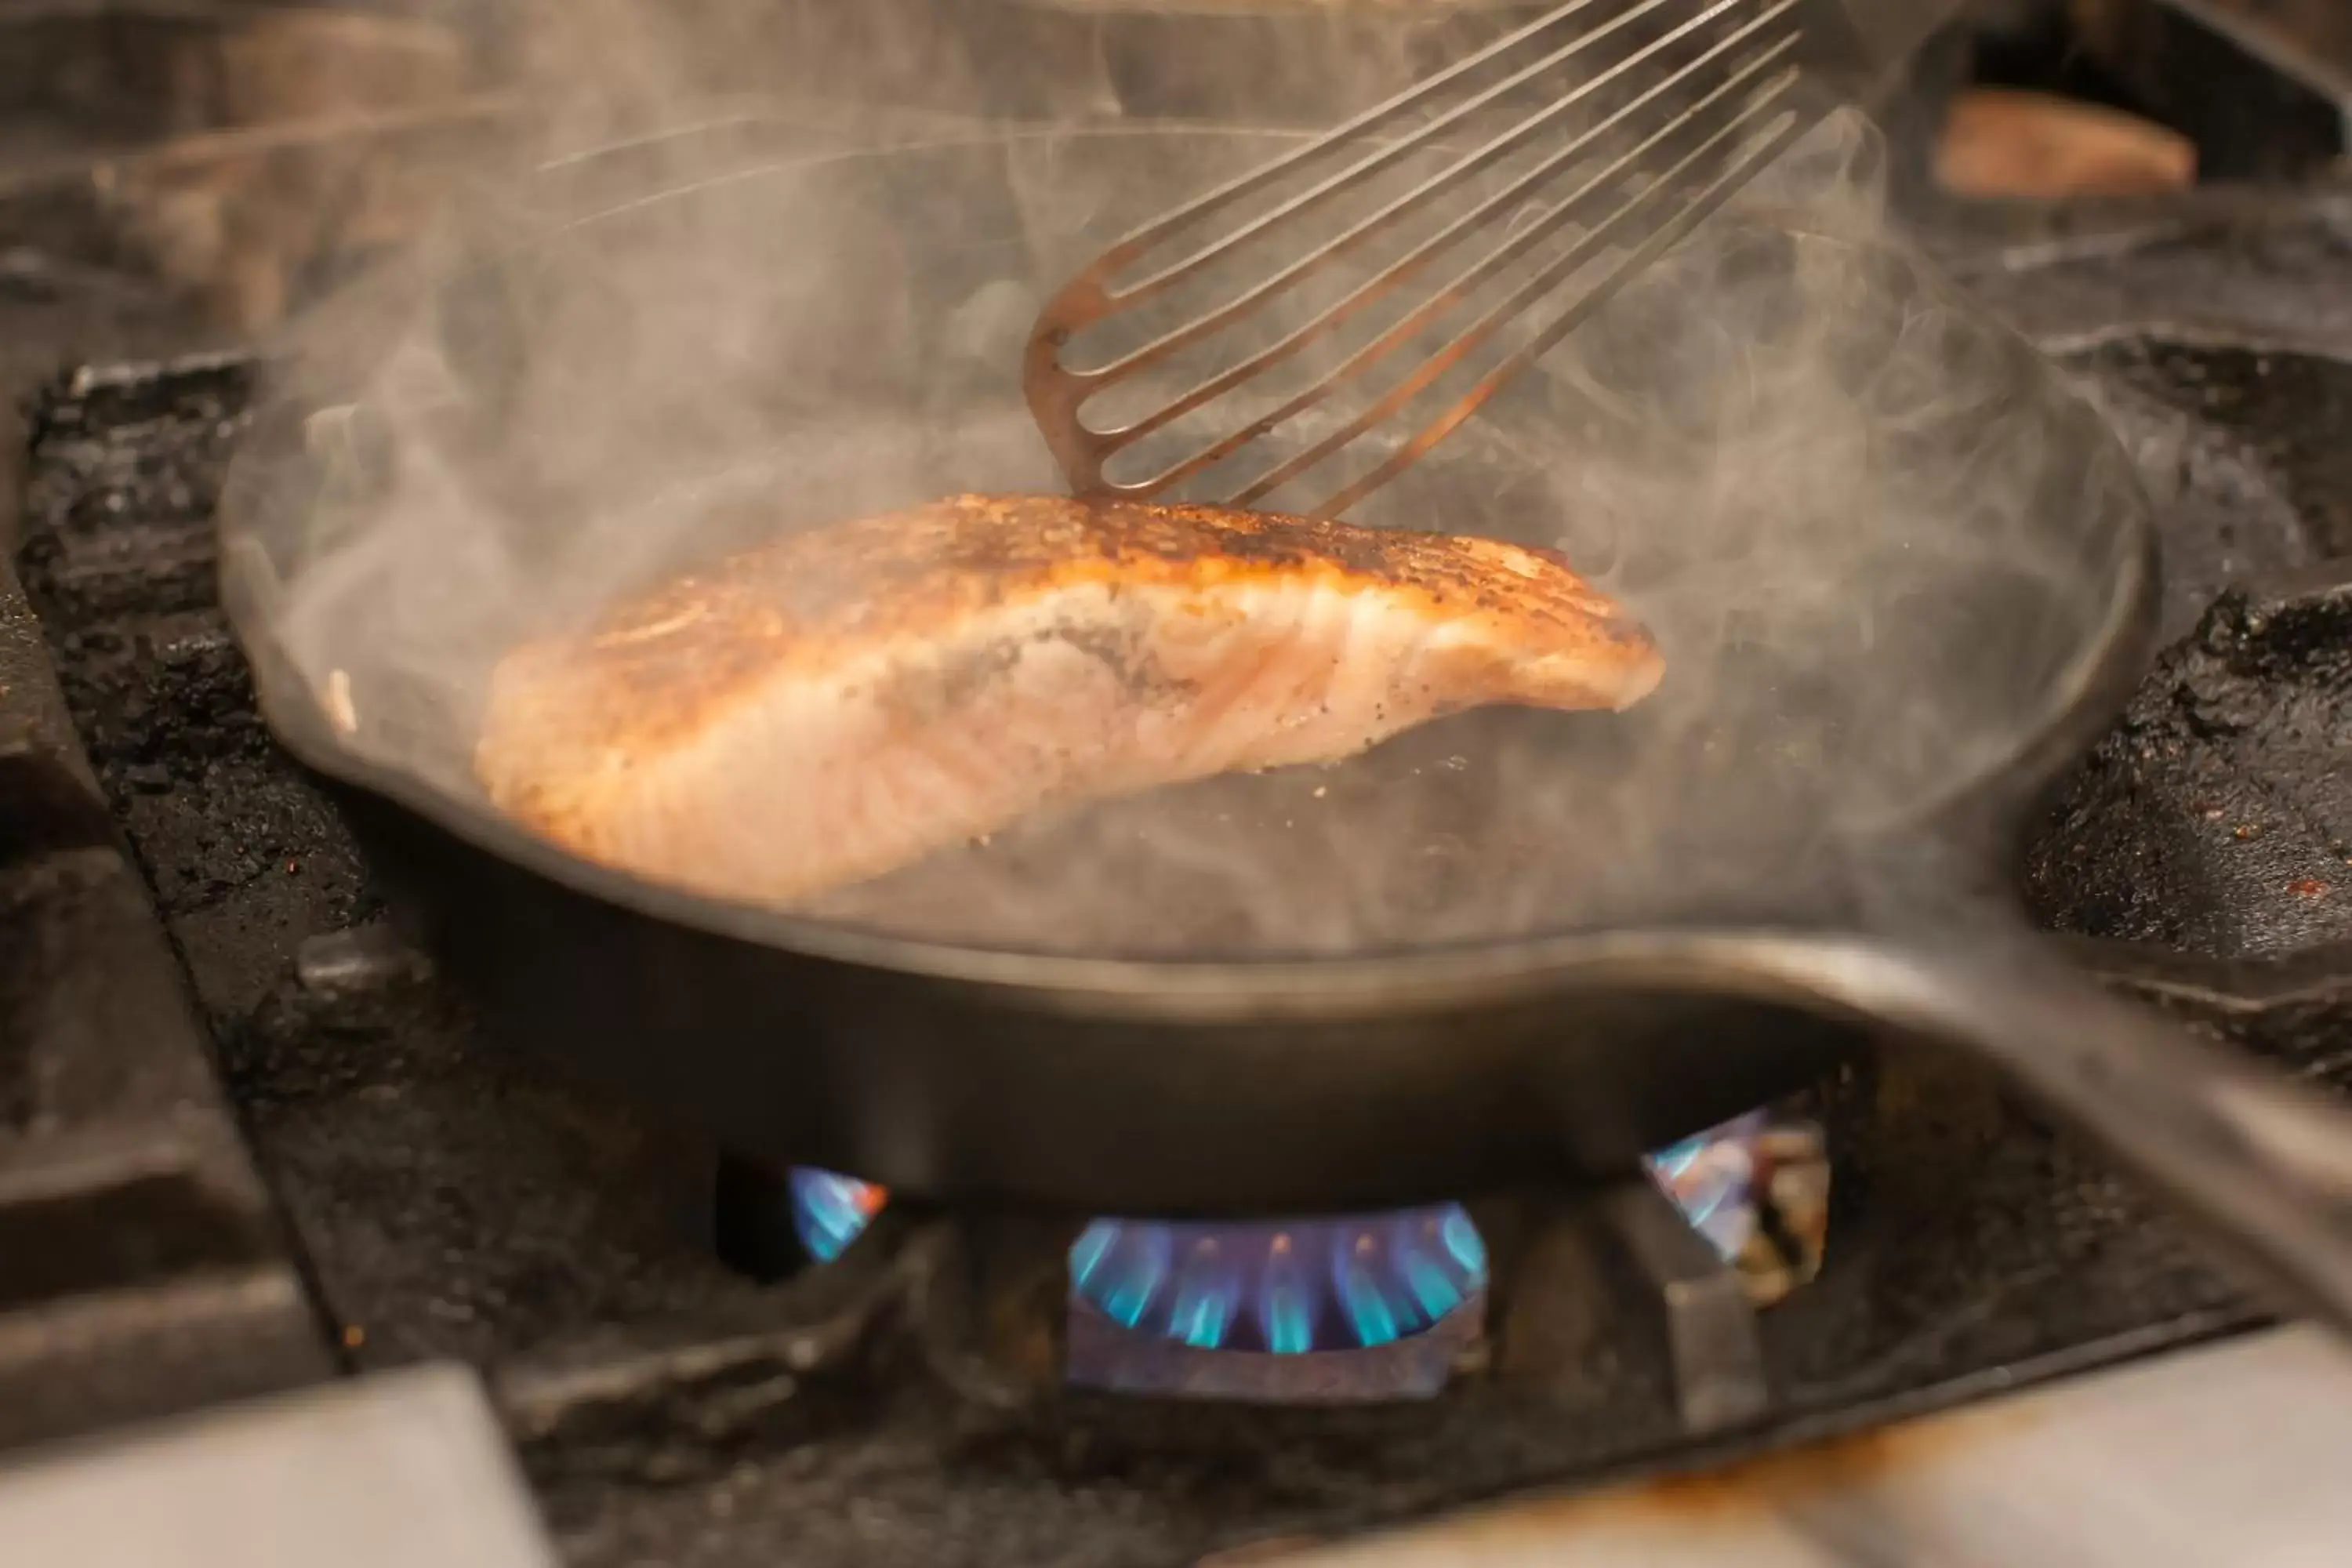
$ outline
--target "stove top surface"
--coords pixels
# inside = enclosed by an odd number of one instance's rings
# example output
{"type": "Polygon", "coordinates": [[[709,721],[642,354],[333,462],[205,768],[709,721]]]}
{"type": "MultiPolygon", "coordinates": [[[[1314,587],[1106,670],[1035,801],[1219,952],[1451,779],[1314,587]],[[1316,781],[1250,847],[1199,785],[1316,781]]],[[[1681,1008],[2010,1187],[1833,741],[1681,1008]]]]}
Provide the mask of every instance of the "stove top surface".
{"type": "MultiPolygon", "coordinates": [[[[179,1087],[153,1100],[66,1093],[40,1047],[0,1059],[0,1237],[58,1216],[5,1179],[82,1137],[197,1146],[171,1181],[115,1173],[69,1223],[199,1240],[0,1300],[0,1407],[37,1412],[13,1437],[111,1423],[137,1405],[72,1410],[41,1356],[6,1354],[14,1324],[142,1303],[172,1343],[206,1347],[208,1376],[154,1397],[188,1405],[323,1374],[453,1358],[480,1368],[564,1555],[575,1563],[1169,1563],[1273,1537],[1340,1535],[1530,1486],[1591,1479],[1853,1426],[2254,1325],[2263,1315],[2097,1159],[1965,1068],[1864,1070],[1822,1097],[1838,1156],[1827,1264],[1819,1279],[1758,1318],[1769,1409],[1737,1434],[1695,1437],[1654,1331],[1640,1321],[1566,1325],[1575,1374],[1535,1387],[1470,1376],[1432,1402],[1337,1410],[1240,1408],[1083,1394],[1008,1410],[950,1388],[911,1331],[724,1267],[714,1247],[709,1150],[483,1042],[457,999],[382,931],[372,879],[331,811],[271,744],[211,593],[210,508],[246,414],[251,366],[232,359],[85,372],[55,384],[33,410],[18,569],[40,623],[1,600],[0,793],[53,803],[0,847],[0,952],[146,952],[152,984],[191,987],[241,1141],[205,1082],[194,1030],[127,1029],[177,1044],[140,1071],[179,1087]],[[164,955],[105,845],[105,816],[120,825],[172,946],[164,955]],[[10,730],[53,661],[63,700],[10,730]],[[78,736],[106,803],[95,818],[70,752],[78,736]],[[182,1221],[192,1191],[226,1219],[191,1234],[182,1221]]],[[[1954,274],[2079,370],[2139,460],[2163,515],[2173,646],[2119,729],[2071,781],[2023,866],[2030,903],[2102,970],[2232,1042],[2351,1088],[2352,803],[2326,763],[2352,648],[2352,475],[2339,438],[2352,395],[2352,196],[2324,188],[1982,225],[1941,242],[1954,274]]],[[[34,967],[0,962],[0,999],[32,1018],[34,967]]],[[[87,1342],[142,1367],[156,1334],[87,1342]]]]}

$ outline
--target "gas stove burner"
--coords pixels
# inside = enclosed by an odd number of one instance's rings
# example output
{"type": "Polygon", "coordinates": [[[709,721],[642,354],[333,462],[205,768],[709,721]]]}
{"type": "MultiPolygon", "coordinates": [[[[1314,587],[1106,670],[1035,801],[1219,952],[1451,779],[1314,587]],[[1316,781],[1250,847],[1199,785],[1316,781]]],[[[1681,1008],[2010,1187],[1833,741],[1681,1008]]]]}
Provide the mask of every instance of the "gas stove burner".
{"type": "Polygon", "coordinates": [[[887,1203],[887,1188],[815,1168],[801,1167],[791,1170],[788,1181],[795,1234],[814,1262],[831,1263],[866,1228],[887,1203]]]}
{"type": "MultiPolygon", "coordinates": [[[[1089,1223],[1070,1249],[1072,1307],[1137,1336],[1196,1349],[1284,1355],[1374,1350],[1429,1331],[1482,1299],[1487,1283],[1486,1246],[1465,1209],[1445,1204],[1370,1215],[1243,1222],[1167,1222],[1104,1218],[1089,1223]]],[[[1684,1141],[1645,1161],[1648,1173],[1727,1264],[1751,1262],[1763,1229],[1760,1198],[1777,1173],[1790,1171],[1789,1146],[1795,1141],[1818,1153],[1818,1134],[1780,1125],[1759,1110],[1684,1141]]],[[[790,1174],[794,1231],[813,1261],[831,1262],[860,1234],[887,1203],[887,1189],[839,1173],[801,1167],[790,1174]]]]}
{"type": "Polygon", "coordinates": [[[1672,1196],[1686,1219],[1727,1261],[1737,1258],[1753,1224],[1753,1211],[1745,1202],[1755,1167],[1752,1152],[1755,1139],[1767,1126],[1767,1113],[1757,1111],[1684,1142],[1651,1157],[1645,1163],[1650,1175],[1672,1196]]]}
{"type": "Polygon", "coordinates": [[[1071,1251],[1073,1296],[1124,1329],[1206,1350],[1227,1349],[1287,1354],[1332,1350],[1374,1349],[1431,1328],[1486,1289],[1486,1247],[1464,1209],[1446,1205],[1388,1214],[1325,1220],[1244,1223],[1156,1223],[1097,1219],[1083,1232],[1071,1251]]]}
{"type": "MultiPolygon", "coordinates": [[[[1097,1219],[1082,1232],[1069,1252],[1073,1300],[1122,1328],[1201,1349],[1236,1349],[1289,1354],[1322,1350],[1375,1348],[1431,1327],[1486,1289],[1486,1247],[1465,1211],[1454,1204],[1371,1215],[1314,1220],[1206,1223],[1097,1219]]],[[[794,1231],[814,1261],[832,1262],[887,1202],[886,1188],[833,1173],[800,1167],[790,1173],[794,1231]]]]}

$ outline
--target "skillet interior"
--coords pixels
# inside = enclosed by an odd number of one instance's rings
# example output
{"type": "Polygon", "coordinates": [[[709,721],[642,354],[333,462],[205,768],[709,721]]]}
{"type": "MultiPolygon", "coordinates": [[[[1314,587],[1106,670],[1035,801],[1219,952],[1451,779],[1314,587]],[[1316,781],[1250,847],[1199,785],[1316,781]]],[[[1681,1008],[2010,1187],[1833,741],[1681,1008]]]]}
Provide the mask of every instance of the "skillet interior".
{"type": "MultiPolygon", "coordinates": [[[[866,929],[953,946],[1087,955],[1243,959],[1444,948],[1748,907],[1815,884],[1994,778],[2102,687],[2146,584],[2147,536],[2128,465],[2097,422],[2025,346],[1974,317],[1899,252],[1755,217],[1725,221],[1610,307],[1549,363],[1359,517],[1553,543],[1653,622],[1670,659],[1666,688],[1629,716],[1476,713],[1431,726],[1339,769],[1209,782],[1053,816],[827,901],[823,924],[661,896],[667,912],[824,952],[866,929]]],[[[631,883],[519,845],[475,791],[467,764],[481,676],[506,647],[630,586],[773,531],[964,488],[1052,488],[1055,478],[1017,401],[1017,349],[1041,291],[1134,221],[1285,144],[1270,134],[1126,130],[1018,136],[751,169],[572,215],[493,258],[387,286],[314,332],[288,382],[282,416],[336,404],[297,449],[259,442],[232,485],[226,586],[278,726],[315,765],[393,792],[471,836],[610,897],[642,899],[631,883]],[[346,736],[320,722],[337,670],[362,723],[346,736]]],[[[1836,180],[1794,192],[1797,214],[1853,216],[1836,180]]]]}

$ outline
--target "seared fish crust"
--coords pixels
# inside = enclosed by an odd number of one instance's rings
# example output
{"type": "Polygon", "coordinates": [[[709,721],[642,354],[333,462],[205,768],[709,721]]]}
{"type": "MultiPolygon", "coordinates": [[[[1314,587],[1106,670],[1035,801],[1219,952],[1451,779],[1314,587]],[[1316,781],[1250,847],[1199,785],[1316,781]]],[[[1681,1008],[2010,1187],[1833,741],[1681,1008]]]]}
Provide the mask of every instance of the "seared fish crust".
{"type": "Polygon", "coordinates": [[[1551,552],[1480,538],[1378,530],[1210,507],[970,495],[788,536],[619,605],[588,631],[520,647],[495,670],[475,766],[494,804],[562,846],[591,859],[718,897],[784,904],[887,872],[940,847],[986,835],[1042,806],[1247,769],[1341,759],[1433,716],[1486,704],[1624,709],[1655,688],[1663,665],[1649,637],[1551,552]]]}

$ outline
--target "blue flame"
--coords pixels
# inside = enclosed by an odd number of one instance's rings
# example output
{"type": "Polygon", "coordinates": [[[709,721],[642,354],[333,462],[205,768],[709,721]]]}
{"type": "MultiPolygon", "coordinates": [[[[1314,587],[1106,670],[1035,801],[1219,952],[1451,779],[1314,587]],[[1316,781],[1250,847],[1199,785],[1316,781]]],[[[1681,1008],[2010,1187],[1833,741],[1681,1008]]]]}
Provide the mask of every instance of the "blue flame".
{"type": "Polygon", "coordinates": [[[1097,1267],[1087,1270],[1087,1279],[1074,1281],[1081,1292],[1109,1317],[1127,1328],[1138,1328],[1148,1310],[1172,1303],[1172,1293],[1163,1289],[1170,1284],[1176,1239],[1169,1227],[1097,1221],[1087,1228],[1106,1230],[1111,1237],[1097,1267]]]}
{"type": "Polygon", "coordinates": [[[1441,1221],[1441,1238],[1448,1255],[1461,1270],[1483,1278],[1487,1268],[1487,1255],[1484,1241],[1465,1211],[1455,1205],[1448,1205],[1441,1221]]]}
{"type": "Polygon", "coordinates": [[[1316,1310],[1307,1278],[1301,1267],[1295,1237],[1288,1230],[1277,1231],[1265,1246],[1256,1298],[1258,1323],[1265,1349],[1277,1353],[1302,1353],[1313,1348],[1316,1310]]]}
{"type": "Polygon", "coordinates": [[[1373,1233],[1364,1232],[1351,1245],[1334,1252],[1333,1284],[1359,1343],[1369,1348],[1393,1342],[1405,1331],[1405,1322],[1382,1287],[1386,1281],[1375,1272],[1376,1247],[1373,1233]]]}
{"type": "Polygon", "coordinates": [[[1107,1258],[1118,1235],[1118,1227],[1114,1224],[1097,1221],[1089,1225],[1072,1247],[1070,1257],[1071,1272],[1075,1283],[1083,1289],[1092,1280],[1107,1258]]]}
{"type": "Polygon", "coordinates": [[[814,1260],[822,1263],[833,1261],[866,1226],[884,1203],[884,1190],[856,1179],[810,1168],[795,1168],[789,1173],[788,1180],[795,1233],[814,1260]]]}
{"type": "Polygon", "coordinates": [[[1759,1110],[1684,1141],[1649,1158],[1646,1164],[1653,1180],[1674,1200],[1688,1222],[1729,1262],[1739,1256],[1755,1230],[1756,1215],[1751,1189],[1756,1172],[1756,1141],[1768,1126],[1768,1115],[1759,1110]]]}
{"type": "MultiPolygon", "coordinates": [[[[1307,1221],[1215,1224],[1095,1220],[1081,1234],[1069,1253],[1073,1297],[1129,1329],[1203,1349],[1237,1348],[1286,1353],[1376,1347],[1429,1329],[1486,1287],[1487,1248],[1466,1211],[1450,1204],[1378,1215],[1307,1221]]],[[[1686,1140],[1648,1159],[1650,1174],[1727,1259],[1738,1255],[1755,1224],[1747,1189],[1754,1170],[1753,1142],[1766,1123],[1760,1111],[1686,1140]]],[[[831,1173],[803,1169],[790,1174],[794,1224],[813,1259],[833,1260],[878,1212],[887,1195],[882,1188],[831,1173]]]]}
{"type": "Polygon", "coordinates": [[[1171,1335],[1195,1348],[1213,1349],[1223,1344],[1233,1325],[1243,1292],[1242,1272],[1223,1237],[1208,1235],[1196,1237],[1186,1249],[1185,1260],[1178,1276],[1170,1318],[1171,1335]]]}
{"type": "Polygon", "coordinates": [[[1235,1348],[1293,1353],[1313,1350],[1372,1348],[1424,1331],[1485,1288],[1484,1249],[1465,1214],[1454,1205],[1351,1219],[1216,1224],[1096,1221],[1073,1249],[1073,1291],[1079,1300],[1129,1328],[1200,1348],[1235,1348]]]}

